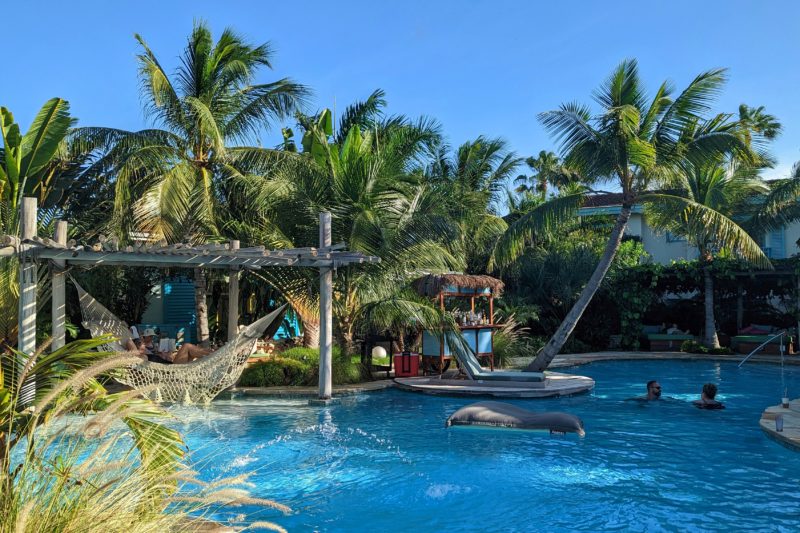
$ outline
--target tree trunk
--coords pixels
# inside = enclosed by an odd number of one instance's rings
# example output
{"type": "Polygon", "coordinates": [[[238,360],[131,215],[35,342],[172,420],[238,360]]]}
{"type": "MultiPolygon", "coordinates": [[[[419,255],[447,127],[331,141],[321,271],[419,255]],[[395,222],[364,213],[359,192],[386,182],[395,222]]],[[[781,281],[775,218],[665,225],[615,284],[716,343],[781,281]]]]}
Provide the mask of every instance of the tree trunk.
{"type": "Polygon", "coordinates": [[[205,273],[201,268],[194,268],[194,275],[197,326],[198,344],[204,347],[208,347],[210,339],[208,321],[207,292],[207,287],[205,273]]]}
{"type": "Polygon", "coordinates": [[[536,357],[525,369],[525,371],[538,372],[546,369],[566,342],[600,286],[615,256],[620,244],[631,213],[631,205],[623,205],[615,223],[601,259],[595,270],[575,303],[557,330],[540,353],[536,357]]]}
{"type": "MultiPolygon", "coordinates": [[[[354,354],[354,336],[351,328],[347,327],[347,328],[342,331],[341,337],[341,341],[340,345],[342,357],[346,357],[354,354]]],[[[345,323],[341,326],[345,328],[345,323]]]]}
{"type": "Polygon", "coordinates": [[[707,263],[702,266],[704,277],[704,292],[705,324],[704,345],[708,348],[719,348],[720,346],[716,330],[714,311],[714,283],[710,264],[707,263]]]}
{"type": "Polygon", "coordinates": [[[395,333],[395,337],[398,350],[398,353],[402,353],[402,352],[406,351],[405,340],[404,335],[404,331],[401,329],[399,332],[395,333]]]}
{"type": "Polygon", "coordinates": [[[320,326],[319,322],[314,322],[310,320],[302,320],[303,334],[303,347],[310,348],[319,348],[320,330],[320,326]]]}

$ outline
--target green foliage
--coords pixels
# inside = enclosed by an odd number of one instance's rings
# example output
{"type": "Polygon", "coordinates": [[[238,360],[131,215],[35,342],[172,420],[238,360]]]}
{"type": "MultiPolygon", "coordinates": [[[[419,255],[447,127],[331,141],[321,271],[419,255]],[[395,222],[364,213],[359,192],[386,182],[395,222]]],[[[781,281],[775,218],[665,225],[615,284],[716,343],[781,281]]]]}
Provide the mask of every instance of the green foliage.
{"type": "MultiPolygon", "coordinates": [[[[72,342],[50,353],[39,352],[29,355],[10,350],[0,354],[0,524],[0,531],[126,531],[137,532],[194,529],[195,517],[248,497],[242,486],[244,479],[222,480],[211,485],[195,479],[195,474],[183,464],[185,449],[181,435],[161,423],[167,414],[149,401],[127,392],[110,395],[98,382],[99,375],[139,362],[137,357],[111,354],[95,349],[110,339],[100,338],[72,342]],[[29,400],[24,393],[34,382],[37,390],[29,400]]],[[[286,507],[264,500],[263,504],[289,511],[286,507]]]]}
{"type": "Polygon", "coordinates": [[[645,314],[661,294],[656,290],[661,270],[661,265],[647,263],[639,266],[615,270],[610,278],[607,278],[607,284],[610,288],[609,295],[615,303],[619,313],[621,339],[620,343],[622,347],[637,350],[640,346],[640,337],[645,314]]]}
{"type": "Polygon", "coordinates": [[[292,347],[280,353],[281,357],[306,362],[310,365],[318,364],[319,354],[319,350],[314,348],[298,347],[292,347]]]}
{"type": "MultiPolygon", "coordinates": [[[[244,478],[219,480],[211,484],[195,479],[196,473],[185,467],[185,448],[182,437],[174,430],[162,424],[168,415],[149,401],[129,392],[110,394],[97,382],[100,375],[140,361],[137,357],[111,354],[95,349],[111,339],[100,338],[72,342],[50,353],[37,352],[31,356],[14,351],[3,352],[0,368],[0,531],[36,532],[41,531],[84,531],[89,532],[120,531],[141,532],[195,529],[197,518],[213,509],[215,513],[248,497],[244,478]],[[22,392],[35,382],[37,391],[31,400],[26,400],[22,392]]],[[[285,506],[264,499],[261,504],[288,511],[285,506]]]]}
{"type": "Polygon", "coordinates": [[[310,372],[310,366],[298,360],[282,357],[275,357],[264,361],[260,361],[250,365],[244,370],[237,385],[245,387],[271,387],[293,385],[307,385],[310,372]]]}
{"type": "Polygon", "coordinates": [[[123,239],[132,231],[147,231],[153,240],[183,241],[201,235],[218,235],[224,223],[226,194],[237,182],[246,181],[250,174],[262,171],[264,162],[279,159],[276,151],[256,146],[260,131],[274,122],[289,117],[306,96],[306,88],[286,78],[269,83],[256,83],[257,72],[264,67],[271,68],[274,52],[270,44],[253,45],[231,29],[225,29],[215,42],[208,24],[199,20],[194,27],[175,73],[172,77],[163,68],[155,53],[140,35],[134,35],[141,51],[137,56],[142,103],[157,128],[131,132],[101,128],[82,128],[76,134],[83,139],[102,139],[105,165],[97,167],[98,173],[108,172],[108,166],[116,176],[113,198],[113,225],[123,239]]]}
{"type": "MultiPolygon", "coordinates": [[[[91,294],[100,301],[105,302],[110,311],[129,324],[136,324],[141,322],[142,316],[147,308],[152,288],[158,285],[163,277],[163,273],[160,269],[137,267],[106,267],[99,269],[94,269],[87,272],[76,273],[76,280],[91,294]]],[[[77,313],[71,318],[77,323],[81,322],[78,303],[76,298],[72,307],[77,313]]],[[[77,294],[70,291],[69,294],[77,298],[77,294]]]]}
{"type": "Polygon", "coordinates": [[[709,353],[710,349],[698,342],[694,340],[685,340],[681,346],[680,351],[688,353],[705,354],[709,353]]]}
{"type": "MultiPolygon", "coordinates": [[[[318,383],[319,355],[319,349],[295,347],[286,350],[271,358],[251,364],[242,373],[238,385],[245,387],[262,387],[314,385],[318,383]]],[[[361,380],[359,364],[352,362],[352,356],[343,356],[336,346],[333,353],[333,361],[332,375],[333,383],[337,385],[355,383],[361,380]]]]}
{"type": "Polygon", "coordinates": [[[536,354],[530,348],[527,338],[529,330],[518,322],[513,314],[495,317],[495,323],[499,323],[503,326],[495,331],[493,340],[494,360],[494,365],[499,368],[505,368],[509,366],[511,358],[531,357],[536,354]]]}

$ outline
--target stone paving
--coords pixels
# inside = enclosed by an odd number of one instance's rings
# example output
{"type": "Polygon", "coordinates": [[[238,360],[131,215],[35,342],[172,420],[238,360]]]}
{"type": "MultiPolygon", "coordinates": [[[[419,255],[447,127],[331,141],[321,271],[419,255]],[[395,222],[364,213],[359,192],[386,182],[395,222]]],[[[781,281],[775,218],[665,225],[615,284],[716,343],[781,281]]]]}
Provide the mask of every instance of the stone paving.
{"type": "Polygon", "coordinates": [[[771,438],[783,445],[791,449],[800,450],[800,398],[790,401],[788,409],[780,405],[770,406],[763,412],[759,423],[762,430],[771,438]],[[783,430],[779,433],[776,428],[776,419],[779,414],[783,417],[783,430]]]}
{"type": "Polygon", "coordinates": [[[395,386],[405,390],[430,394],[457,396],[468,396],[510,398],[541,398],[570,395],[584,393],[592,389],[596,383],[589,377],[547,371],[545,381],[537,382],[490,381],[459,379],[461,380],[433,377],[423,377],[395,378],[395,386]]]}
{"type": "MultiPolygon", "coordinates": [[[[314,398],[318,396],[319,392],[319,386],[287,386],[285,387],[238,387],[231,389],[227,392],[234,396],[268,396],[288,398],[314,398]]],[[[333,391],[334,396],[349,396],[367,392],[382,390],[394,385],[391,379],[383,379],[381,380],[348,385],[334,386],[333,391]]]]}
{"type": "MultiPolygon", "coordinates": [[[[605,351],[575,354],[563,354],[556,356],[549,368],[560,368],[590,363],[596,361],[619,360],[689,360],[741,362],[746,356],[738,353],[730,355],[695,354],[680,352],[619,351],[605,351]]],[[[771,363],[780,364],[782,358],[778,355],[766,355],[758,354],[751,357],[746,364],[755,363],[771,363]]],[[[785,355],[784,364],[795,365],[800,365],[800,355],[785,355]]],[[[525,361],[519,359],[515,361],[516,366],[524,366],[525,361]]]]}

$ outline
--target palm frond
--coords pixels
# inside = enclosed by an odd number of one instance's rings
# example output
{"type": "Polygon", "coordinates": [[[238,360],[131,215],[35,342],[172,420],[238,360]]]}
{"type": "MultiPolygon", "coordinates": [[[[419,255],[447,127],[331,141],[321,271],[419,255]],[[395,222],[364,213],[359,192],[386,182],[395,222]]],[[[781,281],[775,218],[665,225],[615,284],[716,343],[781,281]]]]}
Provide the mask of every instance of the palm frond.
{"type": "Polygon", "coordinates": [[[662,216],[652,218],[656,225],[667,226],[669,230],[685,236],[696,245],[705,247],[712,246],[717,249],[728,249],[738,257],[758,267],[771,270],[773,266],[760,247],[741,226],[716,210],[686,198],[667,194],[645,194],[641,198],[649,210],[662,213],[662,216]]]}
{"type": "Polygon", "coordinates": [[[490,268],[493,269],[505,266],[521,256],[526,245],[539,234],[551,230],[559,224],[575,216],[585,200],[585,194],[578,193],[556,197],[535,207],[511,224],[495,246],[490,259],[490,268]]]}

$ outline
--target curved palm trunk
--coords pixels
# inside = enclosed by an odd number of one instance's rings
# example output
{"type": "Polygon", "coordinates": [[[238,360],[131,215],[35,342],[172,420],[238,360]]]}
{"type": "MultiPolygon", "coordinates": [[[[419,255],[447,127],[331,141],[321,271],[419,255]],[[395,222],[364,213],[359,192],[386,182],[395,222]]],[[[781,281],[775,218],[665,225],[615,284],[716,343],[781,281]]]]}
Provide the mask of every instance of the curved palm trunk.
{"type": "Polygon", "coordinates": [[[587,284],[583,289],[579,297],[557,330],[540,353],[536,357],[524,370],[527,371],[538,372],[546,369],[566,342],[576,326],[603,280],[615,256],[620,244],[631,213],[631,205],[623,205],[619,214],[600,261],[587,284]]]}
{"type": "Polygon", "coordinates": [[[205,274],[203,270],[199,268],[194,268],[195,298],[198,342],[201,346],[208,347],[210,343],[210,338],[208,322],[207,291],[207,286],[205,274]]]}
{"type": "Polygon", "coordinates": [[[704,294],[705,322],[704,345],[708,348],[719,348],[720,346],[716,329],[714,310],[714,282],[711,270],[710,264],[706,263],[702,266],[704,277],[704,294]]]}

